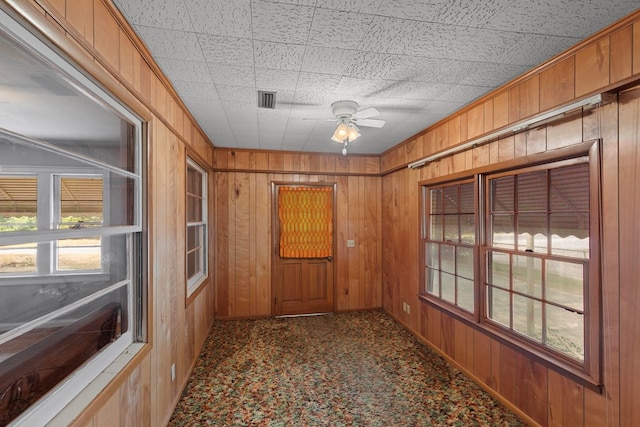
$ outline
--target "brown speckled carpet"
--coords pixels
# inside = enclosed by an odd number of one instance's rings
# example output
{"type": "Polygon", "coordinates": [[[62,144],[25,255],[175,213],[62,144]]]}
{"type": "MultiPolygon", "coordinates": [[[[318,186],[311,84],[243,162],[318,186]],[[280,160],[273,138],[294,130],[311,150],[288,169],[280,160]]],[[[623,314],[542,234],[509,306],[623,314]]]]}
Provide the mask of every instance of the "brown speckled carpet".
{"type": "Polygon", "coordinates": [[[381,310],[307,317],[215,322],[191,377],[170,421],[169,426],[495,426],[521,426],[525,425],[511,412],[424,345],[381,310]]]}

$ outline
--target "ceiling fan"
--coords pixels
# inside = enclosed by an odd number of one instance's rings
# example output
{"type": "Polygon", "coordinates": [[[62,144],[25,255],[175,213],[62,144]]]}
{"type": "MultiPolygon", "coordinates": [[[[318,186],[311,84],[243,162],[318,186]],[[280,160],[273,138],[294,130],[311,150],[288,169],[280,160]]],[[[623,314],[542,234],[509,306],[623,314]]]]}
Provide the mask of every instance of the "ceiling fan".
{"type": "Polygon", "coordinates": [[[342,100],[331,103],[332,113],[337,122],[337,126],[331,138],[333,141],[344,144],[342,151],[343,156],[347,154],[347,144],[361,136],[358,126],[380,128],[384,126],[385,120],[371,119],[381,113],[373,107],[358,111],[358,103],[350,100],[342,100]]]}

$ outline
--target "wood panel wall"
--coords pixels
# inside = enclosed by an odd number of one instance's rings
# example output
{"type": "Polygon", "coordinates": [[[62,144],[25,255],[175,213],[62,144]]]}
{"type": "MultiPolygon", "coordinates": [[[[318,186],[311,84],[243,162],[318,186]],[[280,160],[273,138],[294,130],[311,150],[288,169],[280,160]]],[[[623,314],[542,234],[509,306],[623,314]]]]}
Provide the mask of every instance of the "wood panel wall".
{"type": "Polygon", "coordinates": [[[336,210],[337,214],[336,251],[333,262],[336,273],[335,290],[335,310],[342,311],[378,308],[382,307],[381,196],[382,181],[379,175],[379,160],[377,156],[343,156],[339,155],[217,149],[213,152],[216,171],[215,228],[216,317],[221,319],[272,316],[273,300],[271,268],[274,248],[271,231],[272,210],[271,183],[314,183],[319,182],[336,183],[336,210]],[[355,248],[347,248],[347,239],[355,240],[355,248]]]}
{"type": "Polygon", "coordinates": [[[388,151],[381,157],[383,220],[383,307],[429,345],[437,350],[487,389],[526,416],[533,423],[545,426],[631,426],[640,423],[637,386],[640,382],[640,318],[637,307],[640,302],[638,257],[640,192],[640,89],[631,89],[640,83],[640,13],[636,13],[560,56],[388,151]],[[418,298],[420,261],[418,257],[419,221],[419,181],[443,177],[533,154],[548,152],[595,138],[602,138],[602,194],[603,200],[602,229],[603,371],[604,391],[600,393],[503,343],[470,324],[418,298]],[[443,158],[417,170],[405,168],[408,163],[580,98],[604,91],[620,93],[619,100],[596,109],[575,112],[545,125],[443,158]],[[412,307],[411,314],[402,311],[404,301],[412,307]],[[390,224],[407,224],[407,227],[391,227],[390,224]]]}
{"type": "MultiPolygon", "coordinates": [[[[18,0],[6,2],[90,73],[95,78],[148,121],[148,188],[149,241],[148,286],[149,291],[148,346],[122,371],[117,372],[99,395],[78,414],[73,424],[78,426],[127,425],[166,425],[194,364],[214,318],[214,282],[210,276],[199,292],[187,302],[185,291],[185,204],[185,182],[187,153],[197,157],[210,169],[213,163],[213,148],[154,63],[149,61],[150,56],[140,44],[127,24],[108,0],[18,0]],[[171,380],[171,366],[176,363],[176,380],[171,380]]],[[[59,417],[52,422],[58,425],[67,425],[67,420],[59,417]]],[[[213,197],[213,173],[211,173],[210,192],[213,197]]]]}

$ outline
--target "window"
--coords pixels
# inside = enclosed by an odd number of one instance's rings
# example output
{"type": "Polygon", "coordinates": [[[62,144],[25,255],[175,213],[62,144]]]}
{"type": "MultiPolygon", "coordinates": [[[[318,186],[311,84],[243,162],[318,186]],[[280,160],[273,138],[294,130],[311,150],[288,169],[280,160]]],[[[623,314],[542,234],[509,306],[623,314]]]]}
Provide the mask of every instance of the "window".
{"type": "Polygon", "coordinates": [[[188,158],[187,163],[187,249],[186,257],[187,273],[187,296],[190,296],[207,277],[207,177],[207,173],[197,163],[188,158]]]}
{"type": "Polygon", "coordinates": [[[0,10],[0,49],[10,60],[3,62],[3,72],[0,76],[4,104],[11,106],[0,113],[0,392],[12,398],[0,399],[0,425],[16,422],[20,425],[44,425],[130,345],[144,338],[143,316],[144,304],[143,274],[144,246],[142,239],[143,218],[142,125],[140,120],[41,41],[0,10]]]}
{"type": "Polygon", "coordinates": [[[597,198],[596,154],[582,157],[481,175],[476,178],[423,186],[424,298],[471,321],[480,323],[486,329],[513,342],[533,354],[594,382],[599,380],[599,311],[596,249],[598,227],[597,198]],[[483,234],[476,238],[476,223],[483,234]],[[475,200],[483,201],[484,208],[480,209],[475,200]]]}
{"type": "Polygon", "coordinates": [[[473,313],[475,301],[474,295],[476,232],[474,181],[467,181],[436,187],[429,187],[428,192],[428,199],[429,213],[427,237],[424,241],[426,258],[425,284],[427,292],[469,313],[473,313]]]}

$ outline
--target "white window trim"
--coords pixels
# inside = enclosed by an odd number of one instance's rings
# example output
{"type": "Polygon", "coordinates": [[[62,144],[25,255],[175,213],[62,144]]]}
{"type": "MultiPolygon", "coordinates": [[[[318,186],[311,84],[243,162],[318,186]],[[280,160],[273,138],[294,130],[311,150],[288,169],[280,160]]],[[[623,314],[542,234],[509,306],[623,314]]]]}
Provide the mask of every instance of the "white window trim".
{"type": "Polygon", "coordinates": [[[201,256],[202,270],[197,274],[187,280],[187,297],[191,296],[204,282],[208,275],[208,201],[207,197],[208,189],[208,184],[207,180],[208,176],[207,172],[197,163],[187,156],[187,165],[198,171],[201,175],[202,183],[202,221],[196,222],[187,222],[186,229],[187,234],[189,227],[196,226],[202,226],[202,245],[201,256]]]}

